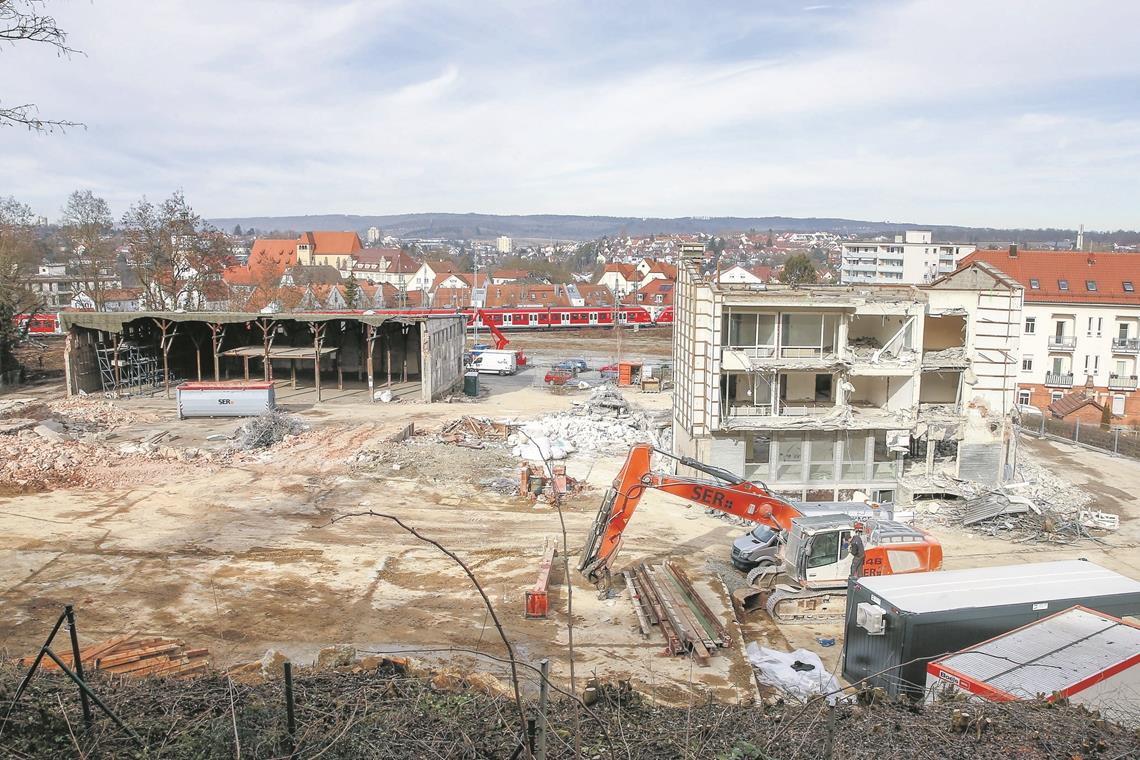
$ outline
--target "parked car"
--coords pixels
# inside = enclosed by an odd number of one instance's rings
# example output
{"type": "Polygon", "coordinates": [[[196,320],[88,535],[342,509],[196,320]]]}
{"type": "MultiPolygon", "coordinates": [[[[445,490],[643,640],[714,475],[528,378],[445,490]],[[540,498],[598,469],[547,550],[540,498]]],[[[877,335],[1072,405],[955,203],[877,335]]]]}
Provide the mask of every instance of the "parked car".
{"type": "Polygon", "coordinates": [[[570,358],[572,359],[564,360],[573,364],[577,373],[589,371],[588,362],[583,358],[570,358]]]}
{"type": "Polygon", "coordinates": [[[566,367],[560,367],[556,365],[548,370],[544,377],[544,382],[548,384],[559,385],[564,385],[575,377],[573,369],[566,367]]]}
{"type": "Polygon", "coordinates": [[[570,372],[576,375],[579,370],[576,364],[571,360],[563,360],[552,365],[552,368],[558,370],[562,370],[570,372]]]}
{"type": "Polygon", "coordinates": [[[600,367],[599,370],[600,376],[603,381],[619,378],[619,368],[617,364],[610,364],[600,367]]]}
{"type": "Polygon", "coordinates": [[[762,564],[773,565],[778,562],[778,552],[780,541],[780,532],[763,525],[758,525],[748,533],[734,540],[731,551],[731,557],[733,565],[742,572],[747,572],[762,564]]]}

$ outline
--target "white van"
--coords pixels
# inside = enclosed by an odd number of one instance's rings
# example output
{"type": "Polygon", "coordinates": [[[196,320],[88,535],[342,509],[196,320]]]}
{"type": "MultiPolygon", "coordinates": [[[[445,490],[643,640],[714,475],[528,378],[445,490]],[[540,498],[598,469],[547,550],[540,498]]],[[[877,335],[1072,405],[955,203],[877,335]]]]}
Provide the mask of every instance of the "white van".
{"type": "Polygon", "coordinates": [[[473,360],[472,367],[481,373],[487,373],[503,375],[512,375],[517,373],[518,369],[517,356],[515,350],[498,350],[489,349],[481,351],[473,360]]]}

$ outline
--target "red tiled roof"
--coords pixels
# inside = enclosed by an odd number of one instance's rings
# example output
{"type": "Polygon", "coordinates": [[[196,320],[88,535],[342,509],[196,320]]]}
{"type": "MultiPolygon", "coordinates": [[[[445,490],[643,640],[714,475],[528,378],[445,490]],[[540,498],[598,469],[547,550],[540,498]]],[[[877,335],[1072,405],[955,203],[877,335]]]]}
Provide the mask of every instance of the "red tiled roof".
{"type": "Polygon", "coordinates": [[[360,251],[363,247],[357,234],[353,232],[325,231],[309,231],[301,234],[296,242],[300,244],[307,244],[313,246],[313,255],[346,255],[360,251]]]}
{"type": "Polygon", "coordinates": [[[1024,288],[1024,301],[1029,302],[1058,302],[1124,304],[1140,305],[1140,253],[1126,253],[1026,250],[1020,250],[1012,257],[1008,249],[994,250],[978,250],[963,258],[959,265],[959,270],[976,261],[986,262],[1018,281],[1024,288]],[[1061,281],[1067,282],[1067,290],[1061,290],[1061,281]],[[1094,283],[1095,290],[1089,290],[1088,281],[1094,283]],[[1131,283],[1132,291],[1126,290],[1125,283],[1131,283]]]}
{"type": "Polygon", "coordinates": [[[256,239],[252,245],[249,257],[245,266],[236,265],[228,267],[223,271],[222,277],[227,284],[242,286],[254,286],[267,283],[280,277],[288,269],[297,264],[296,246],[298,241],[281,239],[256,239]]]}
{"type": "Polygon", "coordinates": [[[530,278],[530,271],[519,269],[503,269],[494,272],[490,275],[492,279],[510,279],[514,280],[530,278]]]}
{"type": "Polygon", "coordinates": [[[637,273],[636,266],[631,264],[611,263],[605,265],[603,269],[603,273],[608,272],[614,272],[619,273],[625,280],[630,281],[639,280],[640,278],[637,273]]]}
{"type": "Polygon", "coordinates": [[[666,262],[657,260],[648,260],[650,273],[660,273],[664,275],[669,279],[676,279],[677,273],[676,267],[666,262]]]}
{"type": "Polygon", "coordinates": [[[1065,395],[1060,399],[1052,403],[1047,407],[1054,417],[1061,419],[1090,404],[1103,413],[1104,406],[1093,399],[1089,397],[1083,392],[1075,392],[1065,395]]]}

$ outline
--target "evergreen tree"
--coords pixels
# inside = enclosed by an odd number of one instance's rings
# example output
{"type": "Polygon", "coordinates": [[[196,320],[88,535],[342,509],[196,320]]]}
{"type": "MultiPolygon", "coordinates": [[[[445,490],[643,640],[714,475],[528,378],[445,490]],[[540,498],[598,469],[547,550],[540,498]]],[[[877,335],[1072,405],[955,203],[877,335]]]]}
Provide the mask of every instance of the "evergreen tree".
{"type": "Polygon", "coordinates": [[[801,253],[790,256],[785,263],[784,268],[780,276],[780,281],[785,284],[794,285],[816,283],[818,279],[818,273],[807,255],[801,253]]]}

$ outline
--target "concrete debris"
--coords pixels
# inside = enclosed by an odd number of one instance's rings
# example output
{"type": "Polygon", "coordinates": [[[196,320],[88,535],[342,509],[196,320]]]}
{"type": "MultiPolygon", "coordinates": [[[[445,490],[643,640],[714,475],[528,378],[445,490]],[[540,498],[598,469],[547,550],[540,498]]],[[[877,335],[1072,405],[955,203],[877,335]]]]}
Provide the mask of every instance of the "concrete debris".
{"type": "Polygon", "coordinates": [[[49,440],[37,429],[26,429],[4,439],[4,459],[0,464],[0,486],[22,492],[36,492],[56,488],[79,487],[106,489],[130,488],[143,483],[177,477],[185,473],[183,462],[194,461],[200,474],[209,473],[207,465],[214,461],[214,455],[194,448],[176,449],[172,447],[137,444],[125,444],[117,450],[66,437],[49,440]]]}
{"type": "Polygon", "coordinates": [[[669,412],[652,413],[642,410],[630,402],[616,388],[603,386],[594,389],[586,400],[575,405],[571,410],[525,423],[507,439],[515,456],[531,461],[560,460],[578,451],[605,453],[621,453],[636,443],[649,442],[660,448],[669,448],[671,432],[669,412]]]}
{"type": "MultiPolygon", "coordinates": [[[[503,446],[491,444],[481,448],[469,448],[459,455],[454,444],[445,443],[428,436],[416,436],[398,444],[386,443],[356,451],[349,459],[349,468],[357,472],[373,474],[378,477],[416,478],[431,484],[453,485],[457,482],[480,484],[500,478],[507,478],[511,485],[504,493],[517,494],[518,480],[514,469],[518,463],[503,446]]],[[[500,491],[499,487],[489,486],[490,490],[500,491]]]]}
{"type": "Polygon", "coordinates": [[[20,412],[26,407],[35,403],[35,399],[28,397],[8,397],[0,400],[0,419],[14,413],[20,412]]]}
{"type": "Polygon", "coordinates": [[[156,413],[130,409],[106,399],[76,396],[55,401],[48,404],[51,415],[62,422],[67,429],[88,432],[109,430],[142,423],[159,421],[160,417],[156,413]]]}
{"type": "Polygon", "coordinates": [[[326,647],[319,650],[315,663],[315,667],[319,669],[326,669],[349,666],[353,663],[356,657],[356,649],[348,645],[337,645],[326,647]]]}
{"type": "Polygon", "coordinates": [[[951,347],[945,349],[934,351],[924,351],[922,359],[922,363],[924,367],[939,367],[962,366],[968,363],[968,358],[964,347],[951,347]]]}
{"type": "Polygon", "coordinates": [[[11,418],[0,421],[0,435],[10,435],[33,428],[38,424],[36,420],[25,418],[11,418]]]}
{"type": "Polygon", "coordinates": [[[234,437],[233,449],[240,451],[250,451],[268,448],[282,441],[288,436],[295,436],[309,429],[299,418],[276,409],[271,409],[256,417],[249,418],[237,430],[234,437]]]}
{"type": "MultiPolygon", "coordinates": [[[[1071,544],[1084,540],[1095,540],[1115,522],[1106,512],[1104,520],[1097,519],[1087,507],[1094,497],[1033,461],[1024,449],[1019,452],[1018,464],[1013,481],[996,488],[965,480],[948,480],[944,492],[960,494],[964,499],[957,501],[924,501],[926,517],[939,523],[962,525],[989,537],[1000,537],[1015,543],[1071,544]]],[[[928,483],[935,484],[939,480],[933,477],[928,483]]]]}
{"type": "Polygon", "coordinates": [[[36,434],[49,441],[61,441],[67,439],[68,436],[62,431],[62,426],[58,423],[52,420],[45,420],[33,429],[36,434]]]}
{"type": "Polygon", "coordinates": [[[1078,517],[1081,524],[1086,527],[1102,530],[1114,531],[1120,528],[1120,519],[1119,515],[1095,510],[1080,510],[1078,517]]]}

